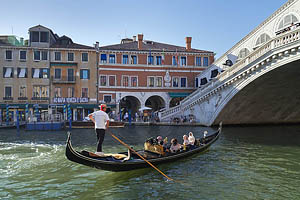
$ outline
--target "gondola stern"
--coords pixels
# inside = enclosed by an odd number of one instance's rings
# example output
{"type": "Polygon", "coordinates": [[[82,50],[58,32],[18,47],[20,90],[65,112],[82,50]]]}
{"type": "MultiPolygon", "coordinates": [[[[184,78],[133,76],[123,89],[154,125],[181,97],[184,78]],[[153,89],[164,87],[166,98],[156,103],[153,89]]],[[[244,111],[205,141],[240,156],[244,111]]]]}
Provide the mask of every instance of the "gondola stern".
{"type": "Polygon", "coordinates": [[[71,161],[74,161],[74,153],[72,153],[73,147],[72,149],[71,138],[71,132],[67,131],[69,132],[67,132],[68,136],[66,143],[66,147],[65,154],[67,158],[71,161]]]}
{"type": "Polygon", "coordinates": [[[67,133],[68,138],[67,136],[67,142],[68,144],[71,139],[71,132],[69,130],[67,133]]]}

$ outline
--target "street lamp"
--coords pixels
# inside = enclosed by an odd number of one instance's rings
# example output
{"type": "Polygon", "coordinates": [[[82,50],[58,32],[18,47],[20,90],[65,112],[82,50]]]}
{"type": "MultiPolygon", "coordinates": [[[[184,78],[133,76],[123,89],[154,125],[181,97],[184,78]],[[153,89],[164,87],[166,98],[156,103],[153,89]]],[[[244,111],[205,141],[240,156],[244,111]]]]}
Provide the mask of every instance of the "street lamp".
{"type": "Polygon", "coordinates": [[[96,101],[98,106],[99,104],[99,72],[98,70],[99,66],[99,62],[98,64],[99,60],[99,42],[96,42],[95,46],[96,54],[96,79],[97,77],[96,84],[96,91],[97,89],[96,93],[96,97],[97,99],[96,101]]]}
{"type": "Polygon", "coordinates": [[[119,106],[119,117],[120,121],[122,121],[122,117],[121,108],[121,93],[119,93],[119,98],[118,102],[119,106]]]}

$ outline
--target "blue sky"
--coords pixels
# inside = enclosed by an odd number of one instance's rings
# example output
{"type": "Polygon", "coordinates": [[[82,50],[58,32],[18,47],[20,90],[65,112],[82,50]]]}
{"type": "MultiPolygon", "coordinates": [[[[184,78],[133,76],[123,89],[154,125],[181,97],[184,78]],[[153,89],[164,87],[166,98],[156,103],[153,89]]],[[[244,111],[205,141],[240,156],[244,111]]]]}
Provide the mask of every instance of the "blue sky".
{"type": "Polygon", "coordinates": [[[192,48],[214,51],[217,59],[219,57],[262,22],[288,0],[253,0],[249,1],[243,0],[211,0],[207,1],[201,0],[149,0],[145,1],[139,0],[94,0],[90,1],[70,0],[0,0],[1,9],[0,16],[0,35],[4,35],[13,34],[21,37],[28,38],[28,29],[33,26],[40,24],[45,26],[51,29],[60,36],[66,35],[72,38],[74,42],[92,46],[96,41],[100,41],[100,46],[107,45],[116,44],[120,42],[121,38],[130,37],[139,33],[144,33],[144,39],[182,46],[185,46],[185,36],[192,36],[192,48]]]}

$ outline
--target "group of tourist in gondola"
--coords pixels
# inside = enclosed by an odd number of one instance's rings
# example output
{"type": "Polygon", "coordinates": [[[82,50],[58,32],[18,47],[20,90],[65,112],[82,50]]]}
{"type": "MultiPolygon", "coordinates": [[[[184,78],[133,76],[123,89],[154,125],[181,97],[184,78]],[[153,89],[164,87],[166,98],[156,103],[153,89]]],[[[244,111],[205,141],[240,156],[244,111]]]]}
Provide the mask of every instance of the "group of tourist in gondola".
{"type": "Polygon", "coordinates": [[[176,138],[174,138],[171,140],[171,144],[170,149],[166,149],[167,152],[168,150],[172,153],[176,153],[181,150],[181,151],[184,150],[182,151],[193,149],[195,144],[195,137],[194,137],[192,132],[188,132],[190,133],[187,135],[183,135],[183,142],[181,145],[176,138]]]}
{"type": "Polygon", "coordinates": [[[152,151],[150,152],[158,153],[163,155],[167,154],[167,155],[171,153],[172,154],[185,151],[191,150],[198,146],[200,146],[200,139],[196,140],[192,132],[188,132],[190,133],[183,135],[183,142],[181,143],[178,142],[177,138],[172,138],[169,144],[168,142],[168,138],[163,139],[162,136],[157,136],[157,138],[149,138],[145,143],[145,150],[152,151]]]}

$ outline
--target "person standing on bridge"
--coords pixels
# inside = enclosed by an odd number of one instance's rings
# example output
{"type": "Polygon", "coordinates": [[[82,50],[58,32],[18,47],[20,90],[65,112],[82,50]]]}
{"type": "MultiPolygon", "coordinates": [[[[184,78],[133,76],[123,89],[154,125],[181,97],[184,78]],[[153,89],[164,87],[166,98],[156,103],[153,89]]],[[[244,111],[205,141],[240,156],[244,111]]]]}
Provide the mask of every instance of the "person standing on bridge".
{"type": "Polygon", "coordinates": [[[88,115],[90,119],[94,122],[95,126],[95,130],[97,137],[97,150],[95,154],[100,155],[104,155],[102,151],[102,144],[104,140],[105,134],[105,130],[108,129],[109,125],[109,117],[107,113],[105,112],[107,107],[106,106],[105,104],[102,104],[98,107],[100,107],[100,110],[92,113],[89,115],[88,115]]]}

